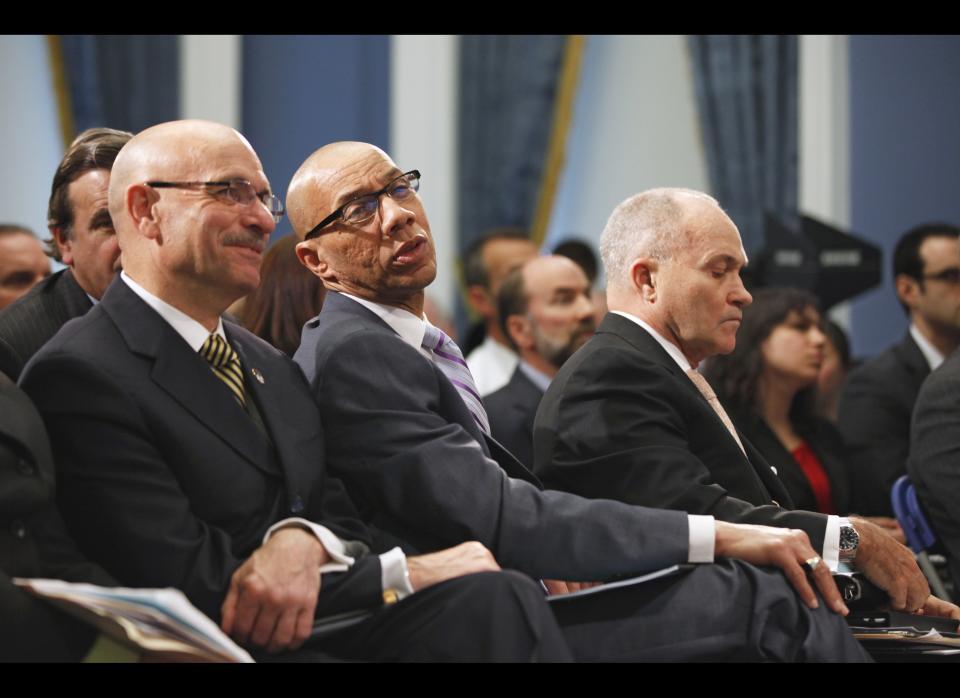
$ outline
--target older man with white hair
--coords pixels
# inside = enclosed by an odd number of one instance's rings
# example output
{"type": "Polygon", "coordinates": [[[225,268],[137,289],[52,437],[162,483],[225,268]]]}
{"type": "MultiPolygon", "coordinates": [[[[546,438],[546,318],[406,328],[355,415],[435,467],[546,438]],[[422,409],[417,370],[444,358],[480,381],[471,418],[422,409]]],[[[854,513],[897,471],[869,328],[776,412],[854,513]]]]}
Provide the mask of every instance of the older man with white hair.
{"type": "Polygon", "coordinates": [[[695,369],[707,357],[733,351],[743,310],[752,300],[739,275],[748,261],[737,228],[711,196],[686,189],[653,189],[628,198],[613,211],[602,234],[600,247],[608,282],[608,314],[591,340],[563,366],[542,400],[534,428],[535,471],[547,486],[591,497],[618,499],[629,503],[713,515],[719,520],[803,529],[821,556],[806,561],[809,567],[848,561],[889,593],[892,607],[960,617],[960,609],[930,596],[928,587],[910,552],[877,526],[860,518],[846,518],[793,510],[789,494],[775,471],[734,427],[708,384],[695,369]]]}

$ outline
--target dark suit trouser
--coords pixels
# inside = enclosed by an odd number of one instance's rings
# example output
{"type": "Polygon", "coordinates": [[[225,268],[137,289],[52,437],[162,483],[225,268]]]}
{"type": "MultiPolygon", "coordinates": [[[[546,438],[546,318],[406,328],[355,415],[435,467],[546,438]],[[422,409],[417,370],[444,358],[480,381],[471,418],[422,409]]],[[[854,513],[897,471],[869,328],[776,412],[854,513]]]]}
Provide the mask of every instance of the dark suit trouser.
{"type": "Polygon", "coordinates": [[[806,607],[780,572],[735,561],[725,561],[710,565],[701,565],[680,577],[671,577],[647,583],[639,587],[617,590],[567,603],[553,603],[554,612],[577,661],[652,661],[659,662],[702,661],[872,661],[852,635],[842,617],[827,610],[822,602],[816,611],[806,607]]]}
{"type": "Polygon", "coordinates": [[[545,601],[540,586],[525,575],[510,571],[469,575],[445,582],[421,591],[378,613],[371,619],[310,645],[309,650],[317,650],[341,659],[379,661],[487,661],[491,662],[568,661],[572,658],[564,638],[545,601]]]}

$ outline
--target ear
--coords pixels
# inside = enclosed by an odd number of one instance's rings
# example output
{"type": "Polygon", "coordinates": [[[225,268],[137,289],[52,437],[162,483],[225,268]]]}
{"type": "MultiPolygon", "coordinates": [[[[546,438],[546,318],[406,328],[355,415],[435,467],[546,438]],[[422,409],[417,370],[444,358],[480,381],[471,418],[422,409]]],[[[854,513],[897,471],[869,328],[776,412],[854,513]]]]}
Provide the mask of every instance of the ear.
{"type": "Polygon", "coordinates": [[[911,308],[915,307],[917,297],[920,293],[920,288],[917,280],[905,274],[899,274],[895,279],[895,288],[898,298],[906,305],[911,308]]]}
{"type": "Polygon", "coordinates": [[[472,308],[480,315],[484,318],[493,317],[496,313],[494,302],[492,296],[488,290],[482,286],[478,285],[472,285],[467,288],[467,299],[472,308]]]}
{"type": "Polygon", "coordinates": [[[296,245],[295,249],[296,255],[300,262],[312,273],[322,280],[331,276],[332,272],[323,252],[319,249],[319,245],[313,241],[302,241],[296,245]]]}
{"type": "Polygon", "coordinates": [[[72,266],[74,262],[72,252],[72,241],[66,238],[64,228],[57,226],[49,226],[48,229],[59,252],[62,262],[68,266],[72,266]]]}
{"type": "Polygon", "coordinates": [[[135,184],[128,187],[125,194],[125,209],[127,214],[133,222],[135,228],[148,238],[159,238],[161,234],[159,223],[158,209],[156,205],[159,200],[159,195],[153,188],[143,184],[135,184]]]}
{"type": "Polygon", "coordinates": [[[657,260],[646,258],[638,258],[631,264],[630,271],[630,276],[631,284],[636,293],[645,301],[653,303],[656,302],[658,295],[658,274],[659,268],[657,260]]]}
{"type": "Polygon", "coordinates": [[[535,348],[535,342],[530,321],[526,316],[520,315],[512,315],[507,318],[506,324],[506,328],[512,339],[521,350],[531,350],[535,348]]]}

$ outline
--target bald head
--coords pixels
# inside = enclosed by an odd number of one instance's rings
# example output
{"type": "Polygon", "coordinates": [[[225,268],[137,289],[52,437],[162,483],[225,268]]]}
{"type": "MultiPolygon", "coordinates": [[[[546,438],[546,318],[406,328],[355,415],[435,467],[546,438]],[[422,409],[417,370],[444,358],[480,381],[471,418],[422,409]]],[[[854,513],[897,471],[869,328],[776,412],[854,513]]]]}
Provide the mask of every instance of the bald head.
{"type": "Polygon", "coordinates": [[[121,150],[112,168],[109,192],[109,209],[123,246],[123,235],[131,230],[129,217],[125,214],[127,190],[132,185],[150,181],[212,181],[205,173],[228,168],[237,158],[238,150],[252,158],[261,170],[260,162],[248,141],[236,130],[218,123],[200,120],[183,120],[164,123],[148,128],[134,136],[121,150]]]}
{"type": "Polygon", "coordinates": [[[331,201],[337,183],[359,172],[371,163],[384,162],[396,167],[391,158],[381,149],[369,143],[350,141],[329,143],[312,153],[296,171],[287,190],[286,199],[288,216],[295,233],[301,238],[323,218],[336,208],[331,201]]]}
{"type": "Polygon", "coordinates": [[[246,139],[231,127],[205,121],[188,120],[159,124],[134,136],[123,148],[114,163],[109,186],[109,206],[122,251],[124,268],[129,276],[153,294],[206,325],[217,323],[220,314],[234,301],[258,287],[261,258],[276,222],[262,197],[271,190],[258,157],[246,139]],[[202,184],[238,182],[236,186],[202,184]]]}
{"type": "Polygon", "coordinates": [[[639,257],[666,260],[673,259],[690,247],[697,226],[691,225],[693,220],[705,213],[713,213],[725,216],[714,198],[694,190],[679,188],[659,188],[645,191],[630,197],[616,207],[609,218],[600,239],[600,250],[609,289],[631,285],[630,267],[633,260],[639,257]]]}

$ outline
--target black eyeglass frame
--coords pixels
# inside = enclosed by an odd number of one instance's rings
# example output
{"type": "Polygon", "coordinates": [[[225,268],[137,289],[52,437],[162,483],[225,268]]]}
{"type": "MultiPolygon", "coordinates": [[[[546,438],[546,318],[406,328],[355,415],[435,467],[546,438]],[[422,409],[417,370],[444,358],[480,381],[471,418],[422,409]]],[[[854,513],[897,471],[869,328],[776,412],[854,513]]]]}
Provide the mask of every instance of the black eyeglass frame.
{"type": "MultiPolygon", "coordinates": [[[[416,186],[410,186],[414,193],[419,192],[419,184],[421,177],[419,170],[415,169],[403,173],[394,178],[378,191],[372,192],[355,197],[346,202],[315,226],[304,236],[304,240],[309,240],[319,235],[322,229],[342,217],[344,210],[349,206],[359,200],[369,198],[375,197],[379,205],[379,200],[382,195],[386,194],[391,187],[399,180],[405,177],[413,176],[416,181],[416,186]]],[[[357,222],[360,223],[366,222],[369,218],[357,222]]]]}
{"type": "MultiPolygon", "coordinates": [[[[143,184],[155,188],[166,188],[189,189],[216,187],[223,187],[228,190],[236,184],[243,184],[253,190],[257,200],[267,208],[277,224],[282,219],[286,212],[285,206],[279,196],[269,192],[258,194],[249,181],[240,179],[221,181],[190,181],[182,182],[148,181],[143,184]],[[274,202],[280,209],[276,211],[271,205],[274,202]]],[[[235,203],[243,203],[235,200],[235,203]]]]}

